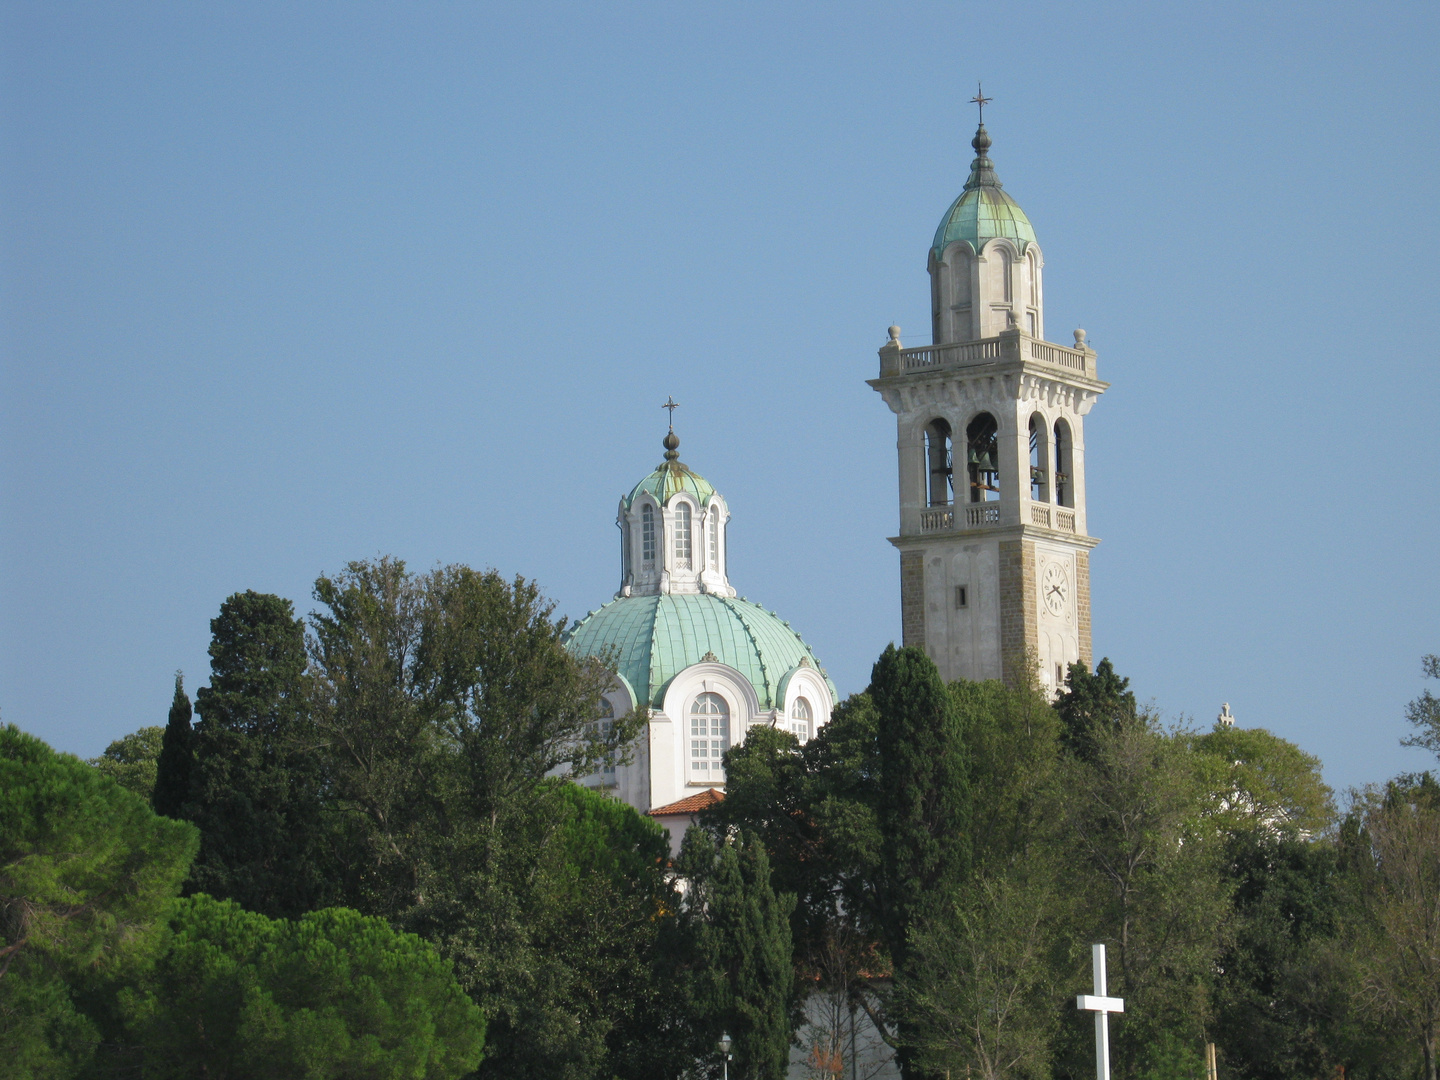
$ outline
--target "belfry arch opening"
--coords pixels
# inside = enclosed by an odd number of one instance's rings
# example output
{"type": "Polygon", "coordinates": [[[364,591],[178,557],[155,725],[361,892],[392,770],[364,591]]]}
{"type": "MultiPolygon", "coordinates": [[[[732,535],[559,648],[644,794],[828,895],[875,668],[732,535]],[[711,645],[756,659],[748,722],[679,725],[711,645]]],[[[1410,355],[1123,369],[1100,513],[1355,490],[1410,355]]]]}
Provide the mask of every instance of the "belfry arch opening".
{"type": "Polygon", "coordinates": [[[998,424],[990,413],[979,413],[968,425],[966,431],[967,468],[969,483],[969,501],[973,503],[997,501],[999,497],[998,442],[998,424]]]}
{"type": "Polygon", "coordinates": [[[1036,412],[1029,421],[1029,455],[1031,499],[1035,501],[1048,502],[1050,498],[1049,493],[1049,469],[1050,451],[1048,426],[1043,416],[1036,412]]]}
{"type": "Polygon", "coordinates": [[[1059,506],[1074,507],[1073,460],[1073,445],[1070,427],[1064,419],[1056,422],[1053,429],[1054,435],[1053,452],[1055,501],[1059,506]]]}
{"type": "Polygon", "coordinates": [[[933,507],[950,505],[953,497],[953,457],[952,432],[949,423],[940,417],[931,421],[925,428],[925,457],[927,465],[927,505],[933,507]]]}

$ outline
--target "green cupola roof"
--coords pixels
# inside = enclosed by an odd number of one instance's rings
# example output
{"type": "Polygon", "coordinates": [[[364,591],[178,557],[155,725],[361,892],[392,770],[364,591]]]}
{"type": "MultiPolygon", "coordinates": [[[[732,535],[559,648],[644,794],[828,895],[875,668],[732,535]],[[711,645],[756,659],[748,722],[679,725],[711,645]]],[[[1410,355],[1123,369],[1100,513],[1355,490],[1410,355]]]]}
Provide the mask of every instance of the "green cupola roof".
{"type": "Polygon", "coordinates": [[[684,669],[703,661],[715,661],[735,669],[751,683],[763,709],[783,705],[784,686],[795,669],[808,665],[827,680],[833,701],[839,697],[806,642],[776,614],[744,599],[702,593],[685,595],[667,594],[621,597],[590,613],[569,631],[565,645],[578,656],[609,654],[615,659],[618,671],[641,703],[660,709],[669,682],[684,669]]]}
{"type": "Polygon", "coordinates": [[[701,507],[705,506],[716,493],[711,484],[678,460],[679,439],[671,429],[663,441],[666,450],[665,459],[657,468],[638,483],[624,500],[627,511],[642,492],[647,492],[663,507],[672,496],[680,492],[687,492],[701,507]]]}
{"type": "Polygon", "coordinates": [[[1022,253],[1036,238],[1033,228],[1023,211],[1011,196],[1003,190],[987,152],[992,143],[982,122],[971,144],[976,152],[969,177],[960,196],[956,199],[940,222],[932,246],[932,253],[938,260],[949,245],[957,241],[967,241],[977,254],[989,240],[999,237],[1009,238],[1022,253]]]}

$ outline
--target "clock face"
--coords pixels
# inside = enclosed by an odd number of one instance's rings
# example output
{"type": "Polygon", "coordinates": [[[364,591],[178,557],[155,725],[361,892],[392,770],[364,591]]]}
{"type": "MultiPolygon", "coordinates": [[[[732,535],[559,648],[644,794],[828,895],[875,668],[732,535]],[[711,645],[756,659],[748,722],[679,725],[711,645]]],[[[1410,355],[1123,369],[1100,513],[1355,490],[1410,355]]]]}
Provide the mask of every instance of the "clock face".
{"type": "Polygon", "coordinates": [[[1059,616],[1064,614],[1069,596],[1069,583],[1064,568],[1058,563],[1052,563],[1046,565],[1041,578],[1040,588],[1042,600],[1051,614],[1059,616]]]}

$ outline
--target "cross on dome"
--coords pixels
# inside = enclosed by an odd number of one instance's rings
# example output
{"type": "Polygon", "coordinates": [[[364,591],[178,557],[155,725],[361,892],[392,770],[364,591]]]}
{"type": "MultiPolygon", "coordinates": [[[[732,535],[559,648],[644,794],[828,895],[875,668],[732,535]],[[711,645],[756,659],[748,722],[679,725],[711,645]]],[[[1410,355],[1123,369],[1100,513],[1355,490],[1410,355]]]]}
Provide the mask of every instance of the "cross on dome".
{"type": "Polygon", "coordinates": [[[983,96],[983,89],[981,84],[977,82],[977,95],[970,100],[970,103],[974,103],[978,105],[979,109],[979,123],[983,128],[983,107],[993,101],[993,98],[983,96]]]}

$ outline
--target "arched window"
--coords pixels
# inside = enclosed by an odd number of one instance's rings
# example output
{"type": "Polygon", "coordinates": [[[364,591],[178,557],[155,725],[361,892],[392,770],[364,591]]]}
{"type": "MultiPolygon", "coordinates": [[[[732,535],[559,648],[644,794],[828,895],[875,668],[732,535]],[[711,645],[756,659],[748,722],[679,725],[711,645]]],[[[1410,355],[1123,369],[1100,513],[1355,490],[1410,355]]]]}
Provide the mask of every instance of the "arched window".
{"type": "Polygon", "coordinates": [[[690,712],[691,744],[691,774],[693,779],[723,781],[724,777],[722,757],[729,746],[730,728],[729,708],[725,699],[715,692],[700,694],[693,702],[690,712]]]}
{"type": "Polygon", "coordinates": [[[1035,501],[1049,501],[1047,467],[1049,456],[1049,449],[1047,443],[1047,426],[1041,414],[1034,414],[1029,422],[1029,437],[1031,498],[1035,501]]]}
{"type": "Polygon", "coordinates": [[[996,298],[1008,303],[1013,299],[1012,274],[1012,261],[1010,251],[1002,245],[996,245],[987,257],[987,261],[991,262],[995,276],[996,298]]]}
{"type": "Polygon", "coordinates": [[[998,424],[990,413],[981,413],[974,418],[967,427],[967,466],[969,477],[970,503],[998,501],[999,495],[998,445],[997,436],[998,424]]]}
{"type": "MultiPolygon", "coordinates": [[[[607,699],[602,698],[600,704],[600,717],[593,726],[595,735],[602,740],[609,740],[613,734],[614,722],[614,708],[607,699]]],[[[599,773],[603,783],[612,784],[615,780],[616,770],[614,753],[606,756],[601,766],[599,773]]]]}
{"type": "Polygon", "coordinates": [[[642,561],[648,568],[654,565],[656,551],[656,537],[654,507],[646,502],[642,507],[641,517],[642,521],[642,561]]]}
{"type": "Polygon", "coordinates": [[[688,503],[682,502],[677,504],[675,519],[675,565],[677,569],[689,570],[692,565],[691,509],[688,503]]]}
{"type": "Polygon", "coordinates": [[[943,419],[938,418],[931,421],[925,428],[925,450],[927,466],[927,506],[950,506],[953,488],[952,435],[950,425],[943,419]]]}
{"type": "Polygon", "coordinates": [[[1074,494],[1072,478],[1072,444],[1070,428],[1066,421],[1058,420],[1054,427],[1054,479],[1055,501],[1059,506],[1074,507],[1074,494]]]}
{"type": "Polygon", "coordinates": [[[712,504],[709,511],[708,520],[708,564],[711,569],[720,571],[719,548],[719,524],[720,512],[717,506],[712,504]]]}
{"type": "Polygon", "coordinates": [[[796,698],[792,706],[790,717],[790,730],[801,744],[806,743],[810,737],[813,716],[810,704],[806,698],[802,696],[796,698]]]}

